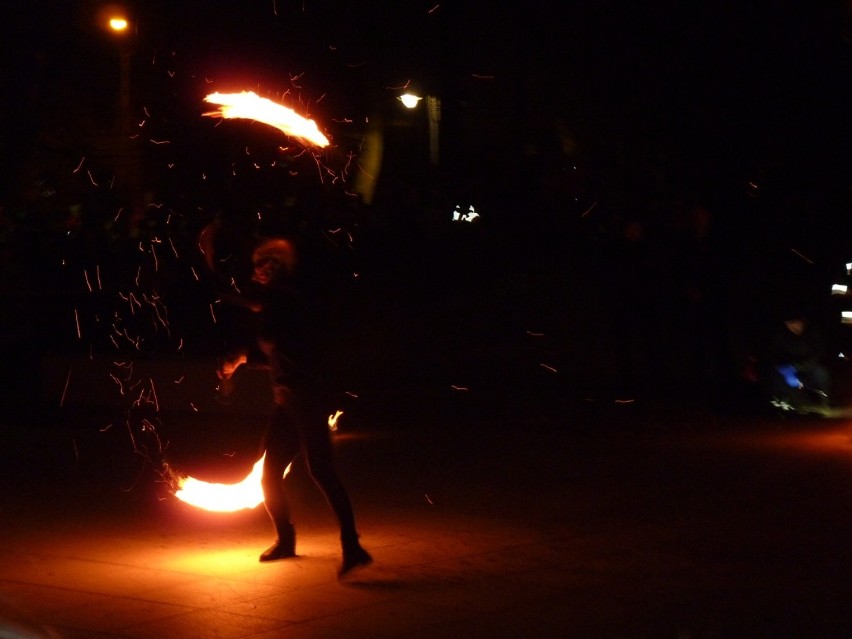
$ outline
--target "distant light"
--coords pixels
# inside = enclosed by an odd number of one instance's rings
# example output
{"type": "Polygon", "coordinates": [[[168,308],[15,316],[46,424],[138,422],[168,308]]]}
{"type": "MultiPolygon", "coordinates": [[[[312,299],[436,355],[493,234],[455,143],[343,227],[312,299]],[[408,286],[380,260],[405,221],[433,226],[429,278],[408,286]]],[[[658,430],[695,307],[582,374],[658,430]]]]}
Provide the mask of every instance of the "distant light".
{"type": "Polygon", "coordinates": [[[852,262],[848,262],[845,266],[846,266],[846,270],[847,274],[852,274],[852,262]]]}
{"type": "Polygon", "coordinates": [[[476,211],[473,205],[470,205],[467,213],[463,213],[461,210],[461,206],[457,205],[454,210],[452,216],[453,221],[472,222],[477,218],[480,217],[476,211]]]}
{"type": "Polygon", "coordinates": [[[398,98],[406,108],[412,109],[416,107],[418,103],[422,98],[418,96],[408,93],[402,95],[398,98]]]}
{"type": "Polygon", "coordinates": [[[128,27],[128,22],[125,18],[116,17],[110,18],[108,23],[110,28],[114,31],[119,32],[125,31],[128,27]]]}
{"type": "Polygon", "coordinates": [[[848,286],[840,284],[832,284],[832,295],[845,295],[848,290],[848,286]]]}
{"type": "Polygon", "coordinates": [[[841,314],[841,322],[845,324],[852,324],[852,311],[842,311],[841,314]]]}

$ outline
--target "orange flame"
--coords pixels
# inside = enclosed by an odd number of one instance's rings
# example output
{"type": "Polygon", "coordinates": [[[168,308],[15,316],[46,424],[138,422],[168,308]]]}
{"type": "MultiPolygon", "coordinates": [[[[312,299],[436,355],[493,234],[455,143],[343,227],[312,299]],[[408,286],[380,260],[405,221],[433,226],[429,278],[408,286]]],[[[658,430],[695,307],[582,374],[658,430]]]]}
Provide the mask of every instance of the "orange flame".
{"type": "Polygon", "coordinates": [[[250,119],[264,123],[280,130],[289,136],[299,138],[319,147],[329,146],[329,141],[319,130],[317,125],[314,121],[301,116],[291,109],[268,99],[259,97],[255,92],[245,91],[239,93],[222,94],[217,92],[207,95],[203,100],[220,106],[219,110],[203,113],[204,116],[219,117],[227,119],[236,118],[250,119]]]}
{"type": "MultiPolygon", "coordinates": [[[[242,481],[232,484],[213,483],[202,481],[190,476],[177,479],[178,489],[174,492],[175,496],[186,503],[205,510],[216,512],[234,512],[239,510],[255,508],[264,501],[261,479],[265,454],[256,462],[248,475],[242,481]]],[[[288,465],[283,476],[287,475],[292,465],[288,465]]]]}
{"type": "Polygon", "coordinates": [[[340,417],[344,412],[338,409],[334,414],[329,415],[327,422],[329,430],[333,432],[337,431],[338,427],[337,423],[340,417]]]}

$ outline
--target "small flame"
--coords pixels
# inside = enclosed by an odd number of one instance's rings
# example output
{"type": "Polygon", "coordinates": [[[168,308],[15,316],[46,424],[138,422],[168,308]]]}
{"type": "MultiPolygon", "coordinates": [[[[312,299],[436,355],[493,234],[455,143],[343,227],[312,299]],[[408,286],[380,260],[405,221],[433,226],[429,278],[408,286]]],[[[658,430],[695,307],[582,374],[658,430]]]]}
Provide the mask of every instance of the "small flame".
{"type": "MultiPolygon", "coordinates": [[[[190,476],[178,479],[178,488],[174,495],[184,502],[202,509],[215,512],[233,512],[245,509],[252,509],[263,503],[264,499],[261,481],[263,464],[265,457],[265,453],[254,465],[250,473],[242,481],[232,484],[214,483],[202,481],[190,476]]],[[[290,472],[291,464],[284,471],[284,478],[290,472]]]]}
{"type": "Polygon", "coordinates": [[[338,409],[334,414],[329,415],[327,422],[328,423],[328,427],[331,432],[335,432],[338,428],[337,423],[340,417],[344,412],[338,409]]]}
{"type": "Polygon", "coordinates": [[[227,119],[240,118],[253,120],[261,122],[280,130],[289,136],[299,138],[319,147],[325,147],[329,145],[329,141],[319,130],[317,125],[314,121],[301,116],[291,109],[268,99],[259,97],[255,92],[245,91],[239,93],[222,94],[217,92],[207,95],[203,100],[220,106],[220,110],[203,113],[204,116],[219,117],[227,119]]]}

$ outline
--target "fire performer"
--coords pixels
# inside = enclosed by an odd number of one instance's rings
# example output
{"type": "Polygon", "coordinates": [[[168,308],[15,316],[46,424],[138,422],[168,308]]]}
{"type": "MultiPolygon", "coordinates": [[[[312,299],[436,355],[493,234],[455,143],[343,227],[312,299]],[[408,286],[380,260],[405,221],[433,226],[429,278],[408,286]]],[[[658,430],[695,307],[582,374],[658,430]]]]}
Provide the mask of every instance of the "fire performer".
{"type": "MultiPolygon", "coordinates": [[[[339,572],[341,578],[355,568],[370,564],[373,558],[360,544],[350,498],[335,469],[332,456],[332,443],[327,421],[332,394],[310,346],[315,343],[318,322],[297,283],[297,254],[293,241],[281,238],[272,238],[259,241],[252,255],[254,291],[237,293],[230,291],[222,295],[223,300],[252,310],[257,320],[256,346],[225,357],[220,367],[219,377],[228,381],[240,366],[268,368],[275,407],[268,423],[263,442],[265,453],[262,478],[264,502],[277,534],[276,542],[259,556],[262,562],[296,557],[295,534],[285,482],[282,478],[288,465],[302,453],[313,479],[324,495],[339,521],[343,559],[339,572]]],[[[213,232],[208,227],[202,235],[202,249],[211,265],[213,232]]]]}

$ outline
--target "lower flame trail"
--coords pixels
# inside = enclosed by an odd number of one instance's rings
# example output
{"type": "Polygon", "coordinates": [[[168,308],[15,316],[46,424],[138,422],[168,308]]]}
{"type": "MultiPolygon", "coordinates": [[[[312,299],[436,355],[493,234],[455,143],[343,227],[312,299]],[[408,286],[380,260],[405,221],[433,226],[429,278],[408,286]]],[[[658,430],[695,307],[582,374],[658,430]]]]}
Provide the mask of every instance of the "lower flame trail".
{"type": "MultiPolygon", "coordinates": [[[[234,512],[239,510],[255,508],[264,501],[261,479],[265,454],[256,462],[247,476],[239,482],[231,484],[205,482],[189,476],[178,479],[178,488],[174,495],[184,502],[202,509],[215,512],[234,512]]],[[[292,465],[288,465],[283,476],[286,477],[292,465]]]]}

